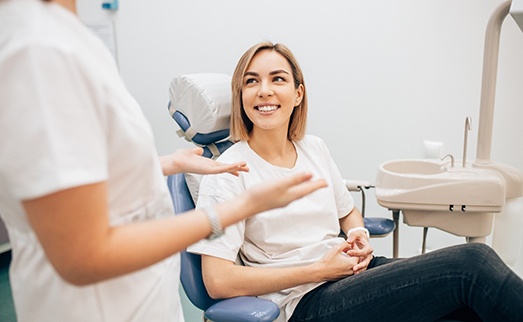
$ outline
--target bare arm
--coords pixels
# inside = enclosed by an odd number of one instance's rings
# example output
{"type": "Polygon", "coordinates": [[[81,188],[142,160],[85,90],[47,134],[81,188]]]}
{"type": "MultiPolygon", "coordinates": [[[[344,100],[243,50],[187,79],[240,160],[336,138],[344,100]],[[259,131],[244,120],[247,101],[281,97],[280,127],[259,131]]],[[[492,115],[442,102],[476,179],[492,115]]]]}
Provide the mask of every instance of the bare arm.
{"type": "Polygon", "coordinates": [[[317,262],[309,265],[295,267],[279,268],[265,268],[249,267],[238,265],[230,261],[211,256],[202,256],[202,261],[203,277],[206,288],[212,298],[228,298],[238,296],[255,296],[274,292],[304,284],[333,280],[337,280],[353,274],[352,267],[358,263],[358,257],[349,257],[344,253],[350,249],[349,243],[343,242],[333,248],[317,262]]]}
{"type": "MultiPolygon", "coordinates": [[[[209,235],[211,231],[210,226],[204,213],[199,209],[183,215],[114,227],[109,226],[107,203],[107,186],[105,182],[101,182],[60,191],[40,198],[24,201],[23,204],[29,220],[52,265],[65,280],[77,285],[83,285],[100,281],[144,268],[180,251],[189,245],[209,235]]],[[[301,197],[326,185],[324,180],[310,181],[311,174],[301,174],[262,185],[248,190],[243,194],[226,203],[216,205],[216,212],[225,227],[256,213],[270,209],[284,206],[292,201],[301,197]]]]}
{"type": "Polygon", "coordinates": [[[355,207],[354,207],[350,213],[346,216],[340,219],[339,220],[341,229],[342,229],[345,234],[347,234],[349,230],[350,229],[356,227],[364,227],[364,223],[363,218],[359,210],[355,207]]]}

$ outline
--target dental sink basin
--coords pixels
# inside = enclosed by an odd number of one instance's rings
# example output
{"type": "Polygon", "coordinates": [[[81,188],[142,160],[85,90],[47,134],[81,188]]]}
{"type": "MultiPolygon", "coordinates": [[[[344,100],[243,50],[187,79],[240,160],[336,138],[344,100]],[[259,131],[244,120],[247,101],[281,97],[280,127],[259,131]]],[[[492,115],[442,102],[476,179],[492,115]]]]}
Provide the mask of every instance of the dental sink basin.
{"type": "Polygon", "coordinates": [[[390,209],[408,209],[442,211],[449,211],[458,206],[464,212],[500,212],[505,204],[505,186],[503,178],[493,171],[483,169],[455,167],[449,167],[442,163],[430,160],[408,160],[396,160],[385,162],[379,167],[376,184],[376,194],[379,204],[390,209]]]}
{"type": "Polygon", "coordinates": [[[392,210],[401,210],[404,216],[404,222],[411,226],[430,227],[436,227],[459,236],[472,237],[480,237],[490,234],[492,227],[493,213],[502,211],[505,204],[505,180],[496,172],[488,169],[476,168],[471,166],[464,168],[460,166],[451,167],[448,163],[433,160],[419,159],[390,160],[379,166],[376,182],[376,197],[380,205],[392,210]]]}
{"type": "Polygon", "coordinates": [[[438,174],[444,172],[444,168],[441,164],[427,160],[396,160],[387,162],[382,165],[382,168],[386,171],[393,173],[403,174],[408,175],[408,174],[415,175],[431,175],[438,174]]]}

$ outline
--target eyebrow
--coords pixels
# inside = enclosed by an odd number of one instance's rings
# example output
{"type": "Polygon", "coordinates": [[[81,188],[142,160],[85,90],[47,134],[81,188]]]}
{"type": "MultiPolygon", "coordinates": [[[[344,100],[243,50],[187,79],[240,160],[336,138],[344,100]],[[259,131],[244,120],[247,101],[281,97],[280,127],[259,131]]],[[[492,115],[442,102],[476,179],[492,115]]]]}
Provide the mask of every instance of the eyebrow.
{"type": "MultiPolygon", "coordinates": [[[[290,75],[290,73],[283,69],[279,69],[270,72],[269,75],[275,75],[283,73],[289,75],[290,75]]],[[[259,75],[258,73],[250,71],[246,71],[248,72],[245,72],[244,77],[249,76],[254,76],[258,77],[259,75]]]]}

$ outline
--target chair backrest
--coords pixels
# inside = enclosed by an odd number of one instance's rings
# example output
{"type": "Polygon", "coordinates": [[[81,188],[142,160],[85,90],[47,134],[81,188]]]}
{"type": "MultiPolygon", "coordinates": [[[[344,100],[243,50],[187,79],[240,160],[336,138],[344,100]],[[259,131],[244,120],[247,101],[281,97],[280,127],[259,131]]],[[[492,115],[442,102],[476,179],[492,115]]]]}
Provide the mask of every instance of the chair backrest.
{"type": "MultiPolygon", "coordinates": [[[[201,267],[201,256],[196,254],[189,253],[185,250],[181,252],[181,273],[180,278],[184,289],[190,301],[197,307],[203,311],[219,301],[211,298],[207,292],[203,282],[201,267]]],[[[176,174],[167,177],[167,182],[173,203],[174,209],[176,214],[180,214],[193,209],[195,207],[185,180],[184,174],[176,174]]]]}
{"type": "Polygon", "coordinates": [[[204,157],[216,157],[234,143],[229,140],[229,126],[231,110],[231,77],[225,74],[209,73],[195,74],[177,75],[172,79],[169,91],[170,100],[168,106],[170,115],[180,128],[178,135],[195,144],[204,148],[204,157]]]}
{"type": "MultiPolygon", "coordinates": [[[[169,90],[169,113],[180,129],[178,135],[204,149],[204,156],[215,158],[233,144],[229,139],[229,124],[231,109],[231,77],[225,74],[209,73],[176,75],[171,82],[169,90]]],[[[209,307],[218,302],[209,296],[203,282],[201,268],[201,256],[183,251],[181,255],[181,281],[188,298],[195,306],[204,311],[209,307]]],[[[197,196],[198,182],[194,176],[187,177],[190,181],[192,191],[189,191],[185,174],[178,174],[167,177],[167,181],[176,215],[196,208],[191,193],[197,196]]]]}

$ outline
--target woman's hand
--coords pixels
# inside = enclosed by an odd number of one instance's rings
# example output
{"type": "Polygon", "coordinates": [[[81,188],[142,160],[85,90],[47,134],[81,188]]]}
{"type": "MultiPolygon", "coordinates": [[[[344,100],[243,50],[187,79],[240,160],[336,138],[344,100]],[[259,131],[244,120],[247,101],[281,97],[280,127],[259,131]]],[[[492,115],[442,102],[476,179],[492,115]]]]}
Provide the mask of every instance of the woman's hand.
{"type": "Polygon", "coordinates": [[[162,169],[164,175],[171,175],[177,173],[211,174],[226,173],[230,173],[236,176],[238,176],[241,171],[248,173],[249,169],[244,161],[231,164],[224,164],[202,156],[203,149],[199,147],[195,148],[189,148],[179,149],[168,155],[159,157],[162,169]]]}
{"type": "Polygon", "coordinates": [[[343,242],[334,247],[328,252],[316,263],[313,265],[319,265],[319,270],[322,275],[321,281],[335,281],[354,274],[354,268],[360,260],[360,258],[356,256],[351,256],[346,253],[353,247],[348,242],[343,242]]]}
{"type": "Polygon", "coordinates": [[[354,232],[348,236],[347,241],[351,248],[347,253],[350,256],[354,256],[359,258],[358,264],[353,267],[354,274],[357,274],[366,270],[370,262],[373,257],[373,249],[369,242],[365,233],[361,231],[357,231],[359,232],[354,232]]]}

